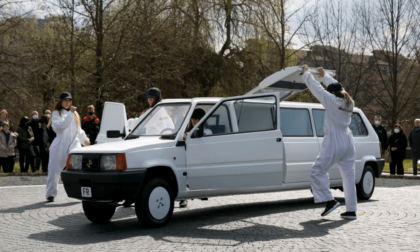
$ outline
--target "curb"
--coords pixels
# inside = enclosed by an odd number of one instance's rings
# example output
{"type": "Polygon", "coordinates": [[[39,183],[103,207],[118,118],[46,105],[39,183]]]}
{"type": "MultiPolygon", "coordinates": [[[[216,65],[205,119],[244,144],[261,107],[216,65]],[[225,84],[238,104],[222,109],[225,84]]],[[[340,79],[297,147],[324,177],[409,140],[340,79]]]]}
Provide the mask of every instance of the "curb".
{"type": "Polygon", "coordinates": [[[28,176],[48,176],[48,173],[0,173],[0,177],[18,176],[23,176],[21,177],[28,176]]]}
{"type": "Polygon", "coordinates": [[[400,175],[387,175],[381,174],[380,178],[391,179],[401,179],[416,180],[420,180],[420,176],[414,176],[410,175],[412,176],[400,175]]]}

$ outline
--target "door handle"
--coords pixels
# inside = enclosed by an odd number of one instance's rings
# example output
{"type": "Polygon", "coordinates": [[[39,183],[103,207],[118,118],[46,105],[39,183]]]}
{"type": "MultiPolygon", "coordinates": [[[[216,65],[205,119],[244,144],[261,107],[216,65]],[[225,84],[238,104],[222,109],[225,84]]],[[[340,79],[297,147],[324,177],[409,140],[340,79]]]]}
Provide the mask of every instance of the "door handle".
{"type": "Polygon", "coordinates": [[[281,142],[281,138],[277,138],[277,142],[281,142]]]}

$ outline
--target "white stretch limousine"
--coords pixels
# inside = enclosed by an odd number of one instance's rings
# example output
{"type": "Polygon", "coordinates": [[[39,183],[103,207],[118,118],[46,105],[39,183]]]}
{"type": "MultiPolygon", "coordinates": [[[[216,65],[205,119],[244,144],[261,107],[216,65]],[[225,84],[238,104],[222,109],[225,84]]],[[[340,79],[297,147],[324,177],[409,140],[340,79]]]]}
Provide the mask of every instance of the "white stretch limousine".
{"type": "MultiPolygon", "coordinates": [[[[311,167],[320,151],[323,138],[323,125],[325,110],[321,104],[282,102],[286,98],[307,88],[299,76],[300,67],[289,67],[265,79],[255,90],[244,96],[224,98],[201,98],[164,100],[155,106],[136,127],[128,134],[125,108],[123,104],[109,102],[105,104],[102,123],[97,145],[73,150],[69,156],[66,170],[61,174],[67,196],[82,200],[85,214],[90,221],[97,223],[106,222],[111,219],[119,202],[133,199],[138,220],[146,227],[159,227],[164,225],[171,219],[175,201],[187,199],[199,199],[217,196],[295,190],[310,189],[310,175],[311,167]],[[187,136],[185,141],[183,137],[193,111],[199,107],[207,113],[187,136]],[[155,135],[160,120],[169,119],[173,122],[173,126],[160,130],[160,135],[155,135]]],[[[355,107],[350,127],[353,133],[356,150],[356,181],[358,198],[365,200],[370,198],[374,191],[375,180],[382,172],[384,161],[381,157],[380,144],[376,133],[361,110],[355,107]]],[[[342,189],[342,181],[338,166],[333,166],[329,172],[331,188],[342,189]]]]}

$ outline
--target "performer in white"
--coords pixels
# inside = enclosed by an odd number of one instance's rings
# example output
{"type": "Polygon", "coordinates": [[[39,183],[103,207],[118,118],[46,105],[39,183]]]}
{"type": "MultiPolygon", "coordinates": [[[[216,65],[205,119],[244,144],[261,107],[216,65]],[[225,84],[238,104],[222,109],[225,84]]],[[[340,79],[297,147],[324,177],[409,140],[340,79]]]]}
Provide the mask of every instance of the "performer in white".
{"type": "Polygon", "coordinates": [[[311,185],[315,203],[327,202],[325,210],[320,216],[325,216],[330,213],[340,205],[331,195],[328,171],[330,167],[337,163],[342,177],[347,211],[341,215],[342,218],[351,219],[356,219],[357,204],[355,182],[355,151],[352,132],[349,127],[354,104],[353,100],[337,81],[324,72],[324,68],[318,68],[320,77],[323,77],[323,82],[327,89],[326,91],[313,77],[308,71],[308,66],[304,65],[302,75],[303,80],[311,92],[322,104],[326,110],[324,122],[324,138],[320,155],[317,158],[311,172],[311,185]]]}
{"type": "Polygon", "coordinates": [[[52,142],[49,151],[50,156],[48,170],[49,170],[47,182],[46,195],[47,201],[52,202],[57,195],[57,187],[59,178],[62,170],[64,169],[68,155],[73,148],[81,147],[81,143],[86,146],[90,144],[89,139],[81,128],[80,118],[75,107],[72,106],[72,97],[70,93],[64,92],[59,96],[59,101],[55,106],[49,124],[57,135],[52,142]]]}

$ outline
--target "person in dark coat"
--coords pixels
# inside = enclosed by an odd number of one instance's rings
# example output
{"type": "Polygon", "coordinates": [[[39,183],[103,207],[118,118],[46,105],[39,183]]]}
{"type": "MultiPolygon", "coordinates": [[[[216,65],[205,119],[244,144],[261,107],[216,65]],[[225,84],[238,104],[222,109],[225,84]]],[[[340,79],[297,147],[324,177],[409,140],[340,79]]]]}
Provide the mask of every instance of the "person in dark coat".
{"type": "Polygon", "coordinates": [[[404,172],[403,161],[406,155],[407,142],[407,138],[405,134],[403,132],[401,125],[397,124],[393,126],[393,133],[389,138],[387,145],[391,147],[391,155],[392,161],[389,165],[390,169],[390,173],[391,175],[395,175],[395,166],[397,166],[397,174],[400,175],[404,175],[404,172]]]}
{"type": "Polygon", "coordinates": [[[388,139],[387,132],[385,128],[381,123],[382,121],[381,116],[377,115],[376,115],[374,119],[374,123],[372,124],[373,128],[378,136],[380,142],[382,147],[382,155],[386,148],[388,146],[386,146],[388,139]]]}
{"type": "Polygon", "coordinates": [[[412,155],[413,171],[413,175],[417,175],[418,161],[419,159],[420,161],[420,119],[416,119],[414,123],[415,123],[415,125],[414,129],[410,132],[409,137],[409,144],[411,148],[412,155]]]}
{"type": "Polygon", "coordinates": [[[32,169],[33,171],[34,169],[33,157],[30,155],[29,148],[30,144],[34,141],[34,136],[32,128],[28,125],[29,120],[28,117],[22,117],[18,128],[17,131],[18,136],[17,147],[19,151],[19,158],[20,168],[21,172],[28,172],[29,168],[30,165],[32,169]],[[26,160],[26,165],[25,163],[26,160]]]}
{"type": "Polygon", "coordinates": [[[91,106],[88,106],[88,114],[87,116],[83,118],[82,125],[82,129],[83,129],[90,140],[91,146],[95,143],[97,136],[99,133],[100,125],[100,121],[98,117],[94,114],[95,112],[95,108],[93,105],[89,105],[91,106]]]}
{"type": "Polygon", "coordinates": [[[49,149],[47,145],[49,138],[49,137],[51,133],[49,133],[48,122],[49,120],[47,116],[42,116],[38,123],[37,128],[38,129],[34,132],[35,140],[35,145],[39,147],[40,153],[39,158],[37,158],[35,163],[36,169],[37,170],[41,169],[40,168],[41,162],[42,164],[42,170],[44,173],[48,172],[49,153],[49,149]]]}

